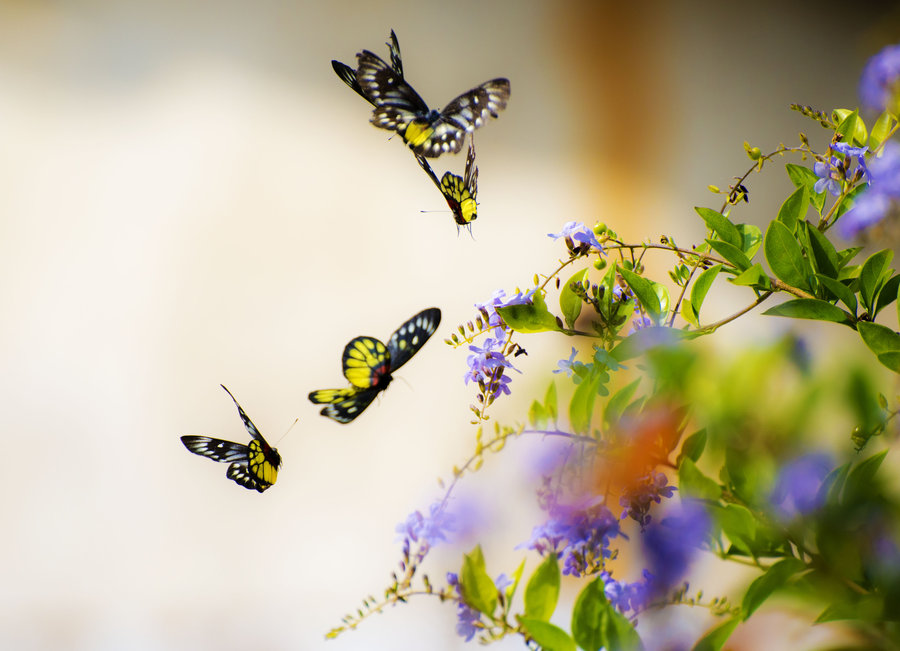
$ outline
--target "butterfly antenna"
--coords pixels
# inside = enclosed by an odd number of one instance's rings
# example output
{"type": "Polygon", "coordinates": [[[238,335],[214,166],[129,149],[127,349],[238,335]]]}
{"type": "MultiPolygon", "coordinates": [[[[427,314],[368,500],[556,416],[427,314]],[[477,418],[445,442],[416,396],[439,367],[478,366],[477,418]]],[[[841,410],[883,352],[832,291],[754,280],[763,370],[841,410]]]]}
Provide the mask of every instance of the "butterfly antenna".
{"type": "Polygon", "coordinates": [[[299,421],[299,418],[296,418],[294,422],[291,425],[280,438],[276,441],[275,446],[277,446],[287,435],[299,421]]]}

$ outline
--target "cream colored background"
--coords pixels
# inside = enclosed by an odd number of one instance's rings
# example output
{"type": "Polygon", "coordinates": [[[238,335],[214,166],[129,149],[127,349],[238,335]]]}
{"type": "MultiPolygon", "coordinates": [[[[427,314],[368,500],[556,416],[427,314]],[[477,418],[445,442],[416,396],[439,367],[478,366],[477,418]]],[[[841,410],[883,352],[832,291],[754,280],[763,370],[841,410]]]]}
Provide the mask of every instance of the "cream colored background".
{"type": "MultiPolygon", "coordinates": [[[[453,608],[428,599],[395,609],[327,645],[322,636],[366,595],[380,593],[399,557],[394,524],[439,495],[436,479],[464,460],[472,448],[464,354],[440,342],[496,289],[527,285],[533,273],[549,271],[561,250],[544,236],[569,220],[603,220],[635,240],[667,231],[686,245],[703,236],[688,207],[711,202],[704,186],[726,183],[748,165],[740,144],[746,138],[766,149],[816,127],[785,110],[792,100],[823,107],[854,103],[856,76],[865,58],[888,40],[877,30],[848,37],[843,53],[827,42],[828,17],[749,6],[735,12],[664,2],[626,9],[616,4],[504,0],[493,2],[96,2],[0,2],[0,392],[4,412],[0,553],[0,647],[7,649],[458,649],[453,608]],[[510,109],[478,133],[481,204],[473,238],[457,233],[448,213],[419,214],[445,204],[396,137],[368,125],[369,108],[332,74],[330,58],[352,63],[362,47],[383,55],[390,27],[399,36],[408,80],[434,106],[493,76],[512,78],[510,109]],[[309,390],[341,385],[340,354],[346,341],[362,333],[385,338],[406,318],[432,304],[443,309],[443,326],[383,397],[350,427],[323,420],[305,398],[309,390]],[[234,407],[218,384],[226,384],[285,460],[277,485],[262,496],[225,480],[225,468],[186,453],[177,436],[192,433],[247,440],[234,407]]],[[[494,414],[511,422],[544,385],[546,370],[567,354],[570,342],[543,339],[516,363],[536,380],[514,378],[514,398],[494,414]]],[[[495,515],[502,529],[486,546],[492,567],[515,566],[506,550],[529,535],[533,522],[495,515]]],[[[530,497],[514,469],[481,481],[482,495],[530,497]]],[[[459,548],[447,548],[428,568],[436,577],[459,564],[459,548]]],[[[750,211],[761,221],[778,203],[754,186],[750,211]]],[[[438,159],[436,170],[462,171],[462,156],[438,159]]],[[[783,193],[788,182],[774,174],[765,187],[783,193]]]]}

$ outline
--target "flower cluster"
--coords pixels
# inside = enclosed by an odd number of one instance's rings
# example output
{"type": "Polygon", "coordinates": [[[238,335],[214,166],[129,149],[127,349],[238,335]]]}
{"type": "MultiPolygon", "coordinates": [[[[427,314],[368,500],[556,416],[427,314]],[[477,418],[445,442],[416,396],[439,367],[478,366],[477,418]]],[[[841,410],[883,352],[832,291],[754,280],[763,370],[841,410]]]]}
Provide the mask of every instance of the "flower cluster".
{"type": "Polygon", "coordinates": [[[815,192],[819,193],[827,191],[834,196],[840,196],[843,190],[843,185],[846,180],[853,178],[856,173],[858,179],[866,177],[868,173],[865,162],[865,153],[869,151],[867,147],[855,147],[843,142],[831,144],[831,149],[842,156],[830,156],[827,162],[818,160],[814,165],[814,172],[819,178],[814,187],[815,192]],[[855,162],[859,166],[854,169],[855,162]]]}
{"type": "Polygon", "coordinates": [[[663,472],[652,471],[647,475],[640,479],[620,497],[620,505],[626,507],[621,516],[621,520],[627,516],[639,523],[643,532],[652,519],[649,512],[653,503],[660,504],[662,497],[671,498],[676,488],[668,485],[668,478],[663,472]]]}
{"type": "Polygon", "coordinates": [[[509,384],[512,378],[504,373],[506,368],[518,371],[507,358],[507,353],[505,349],[510,331],[496,309],[516,305],[529,304],[536,288],[527,292],[517,292],[513,297],[507,297],[504,290],[496,290],[490,301],[476,305],[491,335],[483,341],[481,346],[469,345],[470,354],[467,359],[468,369],[464,375],[465,383],[476,382],[483,395],[490,401],[502,394],[510,395],[509,384]]]}
{"type": "Polygon", "coordinates": [[[840,234],[846,238],[850,238],[885,218],[897,205],[900,200],[900,145],[892,141],[886,144],[880,157],[871,160],[867,170],[869,185],[868,189],[856,199],[854,207],[842,216],[838,226],[840,234]]]}
{"type": "Polygon", "coordinates": [[[470,641],[479,630],[481,622],[481,615],[479,611],[468,606],[464,601],[457,573],[448,572],[446,577],[448,585],[454,587],[459,598],[457,604],[457,625],[456,630],[458,635],[465,638],[466,643],[470,641]]]}
{"type": "Polygon", "coordinates": [[[548,505],[548,519],[545,523],[534,528],[530,539],[516,548],[534,549],[543,555],[549,553],[558,553],[564,560],[563,573],[577,577],[593,574],[603,567],[604,560],[610,557],[609,541],[616,536],[624,536],[619,529],[619,522],[603,502],[602,498],[595,498],[591,500],[572,504],[562,504],[554,500],[548,505]]]}
{"type": "Polygon", "coordinates": [[[879,111],[887,110],[896,115],[900,110],[900,44],[886,47],[868,61],[861,76],[859,92],[863,105],[869,108],[879,111]]]}

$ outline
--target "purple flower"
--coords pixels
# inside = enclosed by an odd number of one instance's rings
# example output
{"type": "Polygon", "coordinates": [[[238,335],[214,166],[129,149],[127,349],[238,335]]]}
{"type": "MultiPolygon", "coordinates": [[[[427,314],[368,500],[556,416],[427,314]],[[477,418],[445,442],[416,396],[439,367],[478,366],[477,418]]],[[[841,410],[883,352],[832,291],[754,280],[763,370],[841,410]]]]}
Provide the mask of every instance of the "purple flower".
{"type": "Polygon", "coordinates": [[[855,147],[845,142],[839,142],[831,144],[831,149],[845,155],[844,167],[848,175],[855,161],[859,165],[863,172],[863,176],[867,178],[868,174],[865,159],[865,155],[868,151],[868,147],[855,147]]]}
{"type": "Polygon", "coordinates": [[[558,369],[553,371],[553,373],[567,373],[567,377],[571,377],[575,367],[576,362],[574,360],[577,354],[577,349],[573,346],[572,349],[571,354],[568,359],[560,360],[558,362],[558,369]]]}
{"type": "Polygon", "coordinates": [[[892,210],[896,210],[896,204],[900,197],[900,145],[892,141],[886,144],[880,157],[870,160],[867,172],[869,187],[855,199],[854,207],[841,216],[838,226],[841,236],[847,239],[852,238],[862,231],[885,218],[892,210]]]}
{"type": "Polygon", "coordinates": [[[605,595],[610,602],[614,606],[623,614],[633,610],[636,615],[646,606],[651,596],[652,576],[648,571],[644,569],[642,580],[631,583],[614,580],[610,573],[605,571],[599,574],[604,583],[604,589],[605,595]]]}
{"type": "Polygon", "coordinates": [[[879,111],[887,110],[897,114],[900,101],[900,44],[886,47],[868,61],[863,70],[860,81],[859,92],[862,103],[866,107],[879,111]]]}
{"type": "Polygon", "coordinates": [[[576,222],[572,221],[564,224],[562,231],[556,234],[548,234],[548,236],[556,240],[562,237],[569,241],[585,245],[596,250],[597,252],[602,253],[603,249],[592,230],[587,228],[582,222],[576,222]]]}
{"type": "Polygon", "coordinates": [[[507,307],[513,305],[519,305],[530,304],[533,296],[538,288],[534,288],[527,292],[518,292],[513,296],[507,298],[505,291],[501,289],[494,292],[490,300],[484,303],[476,303],[475,306],[483,315],[489,327],[493,329],[492,336],[496,339],[500,340],[504,339],[507,333],[507,327],[500,316],[497,312],[497,308],[507,307]]]}
{"type": "Polygon", "coordinates": [[[825,496],[820,491],[823,481],[834,465],[830,456],[822,452],[815,452],[797,458],[785,465],[778,474],[770,499],[778,517],[783,520],[789,520],[812,513],[822,506],[825,496]]]}
{"type": "Polygon", "coordinates": [[[609,543],[612,538],[623,535],[620,530],[618,521],[605,505],[600,497],[587,501],[583,500],[573,504],[561,504],[554,499],[548,505],[548,518],[546,522],[534,528],[530,539],[516,547],[536,550],[539,554],[556,553],[564,560],[563,573],[578,577],[592,574],[602,567],[605,560],[610,556],[609,543]]]}
{"type": "Polygon", "coordinates": [[[511,390],[507,387],[512,379],[504,373],[506,368],[521,372],[512,365],[503,352],[503,341],[490,337],[483,341],[483,346],[470,345],[469,350],[474,354],[467,357],[468,370],[464,376],[466,384],[473,381],[484,384],[484,389],[494,398],[498,397],[501,393],[509,395],[511,390]]]}
{"type": "Polygon", "coordinates": [[[648,512],[653,503],[660,504],[662,497],[671,498],[676,488],[668,485],[668,478],[663,472],[651,471],[648,475],[638,480],[632,488],[624,493],[620,500],[620,505],[626,507],[620,518],[623,519],[627,516],[639,523],[643,532],[652,519],[648,512]]]}
{"type": "Polygon", "coordinates": [[[637,316],[633,321],[633,331],[637,331],[653,326],[653,321],[647,316],[637,316]]]}
{"type": "Polygon", "coordinates": [[[402,539],[410,540],[414,542],[422,541],[430,547],[442,541],[446,541],[449,533],[456,530],[455,517],[449,513],[444,502],[440,500],[431,505],[429,515],[425,516],[418,509],[410,514],[405,521],[397,525],[395,529],[402,539]]]}
{"type": "Polygon", "coordinates": [[[818,161],[814,164],[814,172],[819,178],[815,184],[814,189],[815,193],[821,193],[826,190],[835,197],[841,195],[841,187],[840,183],[844,178],[844,172],[843,163],[838,157],[831,157],[829,163],[818,161]]]}
{"type": "Polygon", "coordinates": [[[649,565],[648,571],[654,577],[652,582],[655,594],[667,592],[687,573],[691,561],[707,537],[711,524],[710,518],[701,502],[694,500],[682,500],[680,506],[670,510],[668,515],[658,522],[651,523],[642,534],[644,553],[649,565]]]}
{"type": "Polygon", "coordinates": [[[447,572],[447,583],[455,588],[459,599],[457,603],[457,625],[456,630],[458,635],[465,638],[466,643],[470,641],[478,631],[480,627],[478,625],[481,621],[481,616],[480,612],[468,606],[463,599],[461,587],[456,573],[447,572]]]}

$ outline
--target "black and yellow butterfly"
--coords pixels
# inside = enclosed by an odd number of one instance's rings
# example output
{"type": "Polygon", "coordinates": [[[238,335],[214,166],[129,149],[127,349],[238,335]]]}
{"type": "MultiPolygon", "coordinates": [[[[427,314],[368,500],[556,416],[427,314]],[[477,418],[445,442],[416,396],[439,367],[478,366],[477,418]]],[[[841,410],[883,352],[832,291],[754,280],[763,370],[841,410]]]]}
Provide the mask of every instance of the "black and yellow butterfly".
{"type": "Polygon", "coordinates": [[[455,98],[440,111],[430,109],[421,97],[404,79],[398,44],[392,31],[391,66],[372,52],[365,50],[357,55],[356,86],[348,80],[349,67],[343,64],[341,70],[335,67],[337,74],[356,91],[375,106],[371,122],[377,127],[396,131],[416,154],[430,158],[446,153],[458,153],[462,148],[465,135],[482,126],[489,116],[496,118],[506,106],[510,95],[509,79],[499,78],[488,81],[455,98]]]}
{"type": "Polygon", "coordinates": [[[261,493],[275,483],[282,460],[277,450],[269,445],[227,388],[221,385],[233,400],[246,429],[253,439],[246,445],[204,436],[182,436],[181,441],[189,451],[219,462],[230,462],[226,476],[245,488],[256,490],[261,493]]]}
{"type": "MultiPolygon", "coordinates": [[[[375,106],[375,102],[365,94],[356,78],[356,71],[348,65],[336,60],[331,60],[332,66],[338,77],[342,80],[352,89],[372,105],[375,106]]],[[[403,77],[402,61],[398,42],[395,33],[391,29],[391,40],[387,44],[390,50],[391,62],[391,67],[401,80],[403,77]]]]}
{"type": "Polygon", "coordinates": [[[408,361],[425,343],[436,330],[441,320],[441,311],[437,308],[429,308],[417,314],[400,326],[391,336],[387,345],[372,337],[364,336],[356,337],[346,345],[342,358],[343,374],[351,384],[349,388],[320,390],[309,393],[309,400],[316,404],[327,404],[319,413],[341,423],[349,423],[361,414],[380,392],[385,390],[392,380],[392,373],[408,361]]]}
{"type": "Polygon", "coordinates": [[[426,158],[419,155],[415,156],[422,168],[435,184],[441,192],[448,204],[458,227],[464,226],[469,228],[471,234],[471,222],[477,218],[477,201],[476,203],[478,169],[475,165],[475,157],[474,140],[471,140],[467,156],[464,177],[453,174],[449,171],[444,174],[439,182],[426,158]]]}

